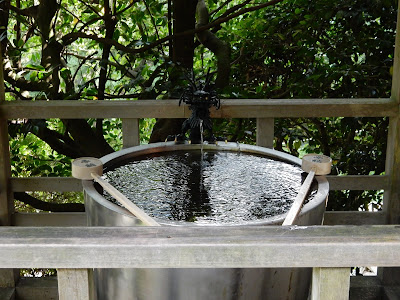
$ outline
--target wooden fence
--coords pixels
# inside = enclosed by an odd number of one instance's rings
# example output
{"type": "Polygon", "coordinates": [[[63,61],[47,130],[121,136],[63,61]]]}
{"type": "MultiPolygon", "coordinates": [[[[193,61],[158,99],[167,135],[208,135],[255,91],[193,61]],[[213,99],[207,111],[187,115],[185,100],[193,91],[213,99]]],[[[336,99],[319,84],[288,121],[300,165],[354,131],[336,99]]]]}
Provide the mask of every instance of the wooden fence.
{"type": "MultiPolygon", "coordinates": [[[[17,227],[0,226],[0,264],[4,270],[33,267],[58,268],[58,290],[60,299],[90,299],[91,290],[88,279],[91,268],[118,267],[273,267],[313,267],[312,299],[348,299],[350,281],[349,268],[353,266],[372,266],[389,267],[400,266],[400,242],[398,227],[389,225],[366,227],[343,226],[247,228],[219,228],[211,232],[200,228],[104,228],[70,227],[85,225],[85,215],[78,213],[23,214],[13,213],[9,203],[9,224],[17,227]],[[47,227],[34,227],[30,226],[53,226],[51,230],[47,227]]],[[[395,99],[316,99],[312,100],[224,100],[220,110],[211,112],[214,118],[229,117],[243,118],[252,116],[257,118],[257,144],[270,147],[273,137],[273,118],[282,117],[386,116],[390,118],[391,127],[398,124],[399,106],[395,99]]],[[[24,118],[122,118],[124,147],[138,145],[139,119],[147,117],[184,118],[190,116],[187,107],[178,105],[178,101],[149,101],[98,101],[94,102],[70,101],[2,102],[0,106],[1,120],[24,118]]],[[[380,176],[361,175],[353,176],[327,176],[332,190],[385,190],[385,207],[395,207],[399,201],[394,187],[398,179],[398,168],[394,165],[399,153],[396,130],[390,128],[389,135],[387,174],[380,176]]],[[[81,191],[80,181],[73,178],[11,178],[8,171],[2,178],[9,190],[7,194],[19,191],[81,191]]],[[[392,215],[385,210],[381,212],[330,212],[325,215],[325,224],[388,224],[392,215]]],[[[2,147],[2,170],[9,170],[8,148],[2,147]]],[[[7,136],[3,131],[3,145],[8,143],[7,136]]]]}
{"type": "MultiPolygon", "coordinates": [[[[154,228],[98,228],[78,227],[84,225],[84,214],[18,214],[14,213],[13,191],[76,191],[81,189],[79,181],[72,178],[11,178],[7,123],[9,119],[32,118],[123,118],[123,146],[128,147],[138,145],[138,119],[147,117],[166,118],[185,118],[189,116],[188,108],[184,106],[179,107],[177,100],[163,101],[34,101],[5,101],[4,85],[0,84],[0,226],[0,270],[0,299],[11,299],[20,298],[13,269],[35,267],[58,269],[58,291],[60,299],[90,299],[91,289],[88,278],[91,268],[120,267],[286,267],[313,267],[312,299],[349,299],[349,266],[376,266],[385,267],[379,278],[379,290],[384,286],[387,299],[398,299],[399,273],[400,259],[400,245],[399,230],[400,213],[400,37],[397,33],[391,99],[331,99],[241,100],[224,100],[220,110],[212,111],[212,118],[257,118],[257,145],[272,147],[274,118],[295,117],[389,117],[389,128],[385,176],[327,176],[333,190],[384,190],[383,212],[334,212],[325,214],[325,224],[347,224],[347,226],[284,227],[219,227],[212,230],[201,228],[158,227],[154,228]],[[349,226],[349,224],[379,224],[376,226],[349,226]]],[[[0,72],[0,83],[4,81],[0,72]]]]}
{"type": "MultiPolygon", "coordinates": [[[[396,120],[400,111],[396,100],[390,99],[305,99],[259,100],[249,99],[245,100],[223,100],[220,110],[212,110],[212,118],[247,118],[251,117],[257,119],[257,145],[273,148],[273,134],[274,118],[297,117],[334,117],[341,116],[364,117],[387,117],[396,120]]],[[[167,118],[186,118],[191,114],[187,106],[178,106],[178,100],[157,101],[153,100],[131,101],[62,101],[52,100],[54,101],[37,101],[33,102],[19,101],[3,102],[0,106],[0,116],[5,119],[64,118],[122,118],[123,142],[124,147],[139,145],[139,119],[148,117],[167,118]]],[[[371,176],[367,175],[337,176],[327,176],[329,181],[331,190],[383,190],[388,191],[397,177],[391,178],[395,171],[384,175],[371,176]]],[[[72,178],[50,178],[40,177],[22,178],[10,178],[10,188],[12,192],[31,191],[81,191],[81,186],[79,180],[72,178]]],[[[352,216],[352,224],[386,224],[389,215],[382,213],[355,212],[352,216]]],[[[28,218],[36,224],[48,225],[44,216],[32,216],[13,214],[14,224],[20,224],[29,225],[28,218]],[[41,223],[37,223],[40,218],[41,223]]],[[[326,221],[330,224],[347,224],[348,213],[331,213],[335,220],[331,216],[327,216],[326,221]]],[[[396,150],[393,143],[388,150],[388,156],[392,157],[396,150]]],[[[389,141],[394,140],[395,130],[391,130],[389,141]]],[[[389,171],[392,166],[388,165],[389,171]]],[[[385,204],[390,202],[386,199],[385,204]]]]}
{"type": "Polygon", "coordinates": [[[22,268],[31,267],[58,268],[59,299],[90,299],[91,290],[89,282],[90,268],[191,268],[202,267],[224,268],[295,267],[313,267],[312,288],[312,299],[328,299],[337,300],[348,299],[350,280],[349,272],[352,265],[364,265],[395,266],[400,265],[400,228],[396,226],[312,226],[308,227],[292,226],[254,226],[216,227],[211,230],[207,227],[163,227],[73,227],[69,228],[55,227],[50,230],[44,227],[0,227],[0,265],[4,268],[22,268]]]}

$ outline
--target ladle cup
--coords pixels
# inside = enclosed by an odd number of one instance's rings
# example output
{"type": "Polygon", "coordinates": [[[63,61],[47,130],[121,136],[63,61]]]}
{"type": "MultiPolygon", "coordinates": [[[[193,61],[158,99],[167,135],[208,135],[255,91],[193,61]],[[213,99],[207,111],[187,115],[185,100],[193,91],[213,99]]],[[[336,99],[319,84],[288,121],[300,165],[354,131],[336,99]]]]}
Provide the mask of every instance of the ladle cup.
{"type": "Polygon", "coordinates": [[[300,211],[305,198],[309,190],[315,175],[328,175],[331,171],[332,159],[328,156],[317,154],[308,154],[303,157],[302,162],[302,167],[303,171],[307,172],[308,174],[299,191],[282,225],[292,225],[297,217],[300,211]]]}
{"type": "Polygon", "coordinates": [[[159,226],[161,225],[157,222],[132,202],[124,195],[101,177],[103,173],[103,164],[99,159],[91,157],[84,157],[76,159],[72,162],[72,176],[78,179],[85,180],[89,180],[93,179],[97,182],[116,200],[120,203],[130,212],[140,220],[144,225],[149,226],[159,226]]]}

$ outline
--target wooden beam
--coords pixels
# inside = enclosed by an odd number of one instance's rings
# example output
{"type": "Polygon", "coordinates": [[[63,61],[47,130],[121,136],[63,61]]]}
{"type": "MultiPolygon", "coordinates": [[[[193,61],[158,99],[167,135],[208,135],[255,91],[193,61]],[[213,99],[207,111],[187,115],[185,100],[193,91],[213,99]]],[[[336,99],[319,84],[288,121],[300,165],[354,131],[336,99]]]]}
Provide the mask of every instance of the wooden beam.
{"type": "MultiPolygon", "coordinates": [[[[390,118],[389,127],[387,148],[386,157],[386,174],[388,174],[390,178],[390,190],[385,193],[384,198],[384,209],[387,213],[389,223],[394,224],[400,224],[400,142],[400,115],[398,109],[396,114],[390,118]]],[[[391,98],[398,108],[400,104],[400,40],[400,1],[398,4],[396,31],[394,56],[392,81],[391,98]]]]}
{"type": "Polygon", "coordinates": [[[89,269],[57,269],[58,284],[58,288],[59,300],[69,300],[73,299],[76,300],[88,300],[92,299],[90,294],[89,273],[89,269]]]}
{"type": "Polygon", "coordinates": [[[389,124],[388,143],[386,157],[386,173],[389,177],[389,190],[385,192],[384,197],[383,206],[384,204],[384,211],[386,211],[388,215],[388,222],[391,224],[400,224],[400,156],[400,116],[398,117],[391,117],[389,124]]]}
{"type": "Polygon", "coordinates": [[[0,288],[0,299],[5,300],[15,300],[15,289],[13,288],[0,288]]]}
{"type": "Polygon", "coordinates": [[[312,287],[311,300],[349,300],[350,276],[350,268],[313,268],[312,279],[312,287]]]}
{"type": "Polygon", "coordinates": [[[12,217],[13,217],[12,225],[15,226],[43,227],[45,226],[50,227],[68,227],[87,226],[87,217],[84,212],[80,212],[44,213],[24,213],[20,212],[18,213],[14,213],[12,217]]]}
{"type": "Polygon", "coordinates": [[[383,289],[382,284],[378,276],[350,276],[350,300],[373,300],[382,299],[382,295],[383,289]]]}
{"type": "Polygon", "coordinates": [[[10,217],[14,209],[12,199],[11,184],[10,180],[11,176],[11,172],[9,150],[8,133],[8,129],[7,124],[5,119],[0,118],[0,225],[9,225],[11,221],[10,217]]]}
{"type": "Polygon", "coordinates": [[[343,176],[327,175],[326,177],[329,183],[329,189],[332,190],[385,190],[389,188],[389,176],[385,175],[349,175],[343,176]]]}
{"type": "MultiPolygon", "coordinates": [[[[220,110],[211,109],[211,117],[216,118],[260,118],[283,117],[360,117],[367,116],[372,117],[397,116],[399,109],[398,104],[390,99],[378,98],[354,99],[247,99],[235,100],[229,99],[223,100],[220,110]]],[[[49,100],[51,101],[8,101],[0,105],[0,116],[7,119],[30,118],[146,118],[188,118],[191,112],[187,106],[178,106],[178,100],[169,100],[107,101],[49,100]]]]}
{"type": "Polygon", "coordinates": [[[394,286],[396,287],[385,287],[383,290],[383,295],[382,299],[389,300],[399,300],[400,298],[400,287],[398,286],[394,286]]]}
{"type": "Polygon", "coordinates": [[[123,143],[123,148],[126,148],[136,146],[140,144],[140,136],[139,123],[139,119],[134,119],[128,118],[130,119],[123,119],[122,122],[123,143]]]}
{"type": "MultiPolygon", "coordinates": [[[[13,205],[11,188],[10,184],[11,170],[10,161],[8,128],[7,119],[0,114],[0,225],[9,225],[11,221],[10,217],[14,209],[13,205]]],[[[2,54],[0,48],[0,106],[6,103],[5,98],[4,76],[3,73],[3,61],[2,54]]]]}
{"type": "Polygon", "coordinates": [[[224,226],[210,228],[206,226],[158,227],[55,227],[51,229],[34,227],[0,227],[0,266],[4,268],[25,268],[29,267],[56,268],[193,268],[201,267],[209,268],[295,267],[310,267],[343,268],[354,266],[400,266],[400,227],[387,226],[286,226],[224,226]]]}
{"type": "Polygon", "coordinates": [[[259,146],[265,147],[273,149],[274,135],[274,118],[257,118],[257,123],[256,142],[258,146],[259,146]]]}
{"type": "Polygon", "coordinates": [[[13,192],[36,191],[48,191],[69,192],[73,191],[78,192],[82,191],[82,185],[81,180],[71,177],[15,177],[11,179],[11,185],[13,192]]]}
{"type": "Polygon", "coordinates": [[[19,280],[15,289],[18,300],[29,300],[33,299],[42,300],[54,300],[58,299],[58,291],[57,276],[49,276],[47,277],[23,277],[19,280]]]}
{"type": "Polygon", "coordinates": [[[323,220],[324,225],[386,225],[386,214],[381,211],[377,212],[357,211],[327,211],[324,215],[324,222],[323,220]]]}
{"type": "MultiPolygon", "coordinates": [[[[385,191],[383,201],[383,209],[387,216],[387,222],[390,224],[400,224],[400,142],[400,117],[399,110],[397,110],[396,115],[389,117],[389,122],[388,139],[387,143],[385,172],[389,177],[389,189],[385,191]]],[[[394,56],[392,81],[391,98],[398,108],[400,104],[400,21],[400,1],[398,5],[394,56]]],[[[400,268],[385,268],[379,271],[378,274],[382,280],[383,284],[386,286],[400,285],[400,268]]]]}

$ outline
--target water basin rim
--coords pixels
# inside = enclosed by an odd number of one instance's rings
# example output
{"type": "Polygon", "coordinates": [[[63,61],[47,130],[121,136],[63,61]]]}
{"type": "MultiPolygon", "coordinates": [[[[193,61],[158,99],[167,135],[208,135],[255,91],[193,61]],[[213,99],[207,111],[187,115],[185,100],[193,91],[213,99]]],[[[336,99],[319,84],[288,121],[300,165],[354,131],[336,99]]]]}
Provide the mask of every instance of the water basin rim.
{"type": "Polygon", "coordinates": [[[124,157],[129,156],[129,158],[144,155],[148,155],[154,153],[190,150],[204,150],[221,151],[244,152],[252,154],[258,154],[274,158],[301,166],[302,160],[289,154],[272,149],[258,146],[228,142],[221,142],[217,144],[191,144],[187,143],[183,144],[175,144],[175,142],[161,142],[130,147],[109,154],[100,158],[101,162],[105,165],[116,159],[121,160],[125,160],[124,157]]]}
{"type": "MultiPolygon", "coordinates": [[[[105,167],[116,164],[120,161],[131,159],[138,156],[147,155],[155,153],[179,151],[190,151],[203,149],[204,150],[243,152],[252,154],[256,154],[285,161],[296,165],[301,166],[301,159],[293,156],[273,149],[250,145],[233,143],[222,143],[217,145],[211,144],[206,144],[202,145],[196,144],[176,144],[173,142],[168,142],[164,143],[157,143],[137,146],[124,149],[110,154],[100,158],[105,167]]],[[[100,204],[111,210],[128,217],[135,218],[129,211],[124,208],[112,203],[99,194],[95,188],[93,181],[87,180],[82,181],[83,188],[86,193],[100,204]]],[[[329,184],[325,176],[315,176],[318,183],[318,190],[313,200],[310,201],[304,205],[301,214],[306,213],[311,210],[323,200],[324,202],[329,189],[329,184]]],[[[250,221],[246,221],[243,225],[250,226],[256,225],[277,224],[282,223],[285,218],[287,213],[263,219],[250,221]]],[[[163,220],[155,218],[156,221],[163,225],[174,226],[180,226],[190,223],[179,221],[163,220]]],[[[196,224],[196,226],[219,226],[215,224],[196,224]]],[[[240,226],[243,224],[224,224],[224,226],[240,226]]]]}

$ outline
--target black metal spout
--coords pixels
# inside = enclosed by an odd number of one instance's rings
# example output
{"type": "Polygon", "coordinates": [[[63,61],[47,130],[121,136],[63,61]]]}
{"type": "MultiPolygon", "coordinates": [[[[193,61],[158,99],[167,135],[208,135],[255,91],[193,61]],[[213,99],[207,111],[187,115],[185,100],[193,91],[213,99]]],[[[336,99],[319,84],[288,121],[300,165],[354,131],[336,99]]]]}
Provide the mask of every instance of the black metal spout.
{"type": "Polygon", "coordinates": [[[214,105],[218,110],[220,107],[220,100],[214,87],[210,82],[211,77],[208,72],[205,82],[202,84],[196,85],[194,76],[189,80],[189,84],[183,93],[178,104],[184,103],[189,105],[189,108],[192,112],[191,116],[183,122],[181,133],[175,138],[176,142],[183,142],[187,140],[186,133],[189,132],[189,141],[194,144],[199,144],[206,140],[209,143],[215,143],[217,139],[215,137],[212,131],[212,121],[209,109],[214,105]]]}

